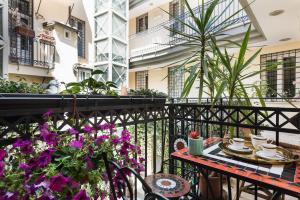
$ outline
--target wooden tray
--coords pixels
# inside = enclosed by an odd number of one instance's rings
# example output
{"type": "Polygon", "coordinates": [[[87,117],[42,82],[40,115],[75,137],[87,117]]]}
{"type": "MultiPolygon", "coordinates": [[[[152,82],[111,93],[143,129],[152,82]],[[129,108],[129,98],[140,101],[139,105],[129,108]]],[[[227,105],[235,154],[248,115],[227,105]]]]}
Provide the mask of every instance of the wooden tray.
{"type": "Polygon", "coordinates": [[[282,165],[289,164],[297,161],[298,157],[296,156],[290,151],[281,147],[277,147],[277,151],[281,153],[280,154],[284,156],[285,159],[283,160],[270,160],[261,158],[256,156],[256,151],[251,142],[252,141],[245,141],[245,145],[253,150],[252,153],[242,153],[235,151],[232,150],[228,148],[229,143],[221,143],[219,144],[219,148],[226,154],[246,161],[253,162],[260,164],[282,165]]]}

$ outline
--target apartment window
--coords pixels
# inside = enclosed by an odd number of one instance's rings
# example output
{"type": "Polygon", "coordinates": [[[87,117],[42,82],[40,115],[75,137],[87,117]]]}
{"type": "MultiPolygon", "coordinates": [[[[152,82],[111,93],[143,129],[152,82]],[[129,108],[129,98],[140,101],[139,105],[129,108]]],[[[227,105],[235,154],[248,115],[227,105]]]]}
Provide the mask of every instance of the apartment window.
{"type": "Polygon", "coordinates": [[[136,31],[137,33],[142,32],[148,29],[148,14],[149,13],[145,14],[136,18],[136,31]]]}
{"type": "Polygon", "coordinates": [[[261,68],[263,69],[267,68],[271,69],[264,72],[262,72],[261,76],[262,86],[266,88],[266,97],[277,97],[281,96],[290,97],[295,97],[296,93],[299,93],[300,89],[300,80],[297,80],[297,77],[300,77],[300,72],[299,68],[300,66],[299,62],[300,58],[300,49],[291,50],[273,53],[261,55],[261,68]]]}
{"type": "Polygon", "coordinates": [[[286,97],[294,97],[296,93],[295,89],[296,89],[295,85],[296,77],[296,57],[288,57],[283,59],[283,91],[286,97]]]}
{"type": "Polygon", "coordinates": [[[172,36],[176,34],[175,33],[174,31],[183,31],[184,26],[177,20],[176,19],[176,18],[180,18],[180,16],[184,14],[184,3],[180,0],[172,0],[174,1],[170,2],[169,6],[170,20],[174,20],[171,24],[171,29],[175,30],[170,32],[172,36]]]}
{"type": "Polygon", "coordinates": [[[266,66],[268,68],[273,70],[267,70],[267,97],[276,97],[277,95],[277,71],[276,67],[277,63],[277,60],[268,60],[266,66]]]}
{"type": "Polygon", "coordinates": [[[71,40],[71,32],[70,31],[65,29],[64,31],[64,35],[65,39],[71,40]]]}
{"type": "Polygon", "coordinates": [[[18,3],[19,12],[26,15],[27,14],[28,14],[30,9],[29,8],[29,2],[25,0],[19,0],[18,3]]]}
{"type": "Polygon", "coordinates": [[[91,77],[91,72],[92,71],[88,70],[79,69],[78,74],[78,81],[82,81],[91,77]]]}
{"type": "Polygon", "coordinates": [[[79,19],[75,17],[71,16],[70,19],[70,25],[78,30],[78,45],[77,43],[78,49],[78,56],[84,58],[85,58],[85,21],[79,19]]]}
{"type": "Polygon", "coordinates": [[[136,77],[135,75],[136,81],[136,90],[144,89],[148,89],[148,71],[138,71],[140,72],[136,72],[136,77]]]}
{"type": "Polygon", "coordinates": [[[180,97],[183,90],[184,82],[184,68],[182,67],[174,67],[168,69],[168,93],[170,97],[174,98],[178,98],[180,97]]]}

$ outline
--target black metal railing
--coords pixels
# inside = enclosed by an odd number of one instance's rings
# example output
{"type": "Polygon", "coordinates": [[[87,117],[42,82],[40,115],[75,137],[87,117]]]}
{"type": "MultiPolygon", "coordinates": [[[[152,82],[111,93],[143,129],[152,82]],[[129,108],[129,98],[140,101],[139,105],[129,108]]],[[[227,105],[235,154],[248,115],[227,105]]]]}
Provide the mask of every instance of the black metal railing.
{"type": "MultiPolygon", "coordinates": [[[[174,143],[176,139],[181,138],[186,140],[191,130],[201,129],[205,138],[212,136],[217,136],[222,137],[229,127],[234,127],[236,136],[241,136],[240,132],[240,128],[252,128],[254,135],[260,131],[265,130],[273,132],[277,144],[281,142],[281,138],[287,134],[300,134],[300,108],[257,107],[235,106],[230,106],[220,103],[213,107],[209,102],[205,104],[189,103],[188,99],[185,103],[176,103],[172,100],[166,103],[164,98],[124,97],[85,96],[81,95],[77,96],[67,95],[63,96],[57,95],[13,95],[1,94],[0,99],[0,146],[8,145],[15,141],[18,137],[35,137],[37,133],[35,128],[42,119],[41,115],[45,112],[50,109],[54,110],[53,120],[56,129],[62,131],[66,130],[66,127],[76,125],[80,127],[87,123],[95,127],[99,124],[104,123],[113,123],[120,127],[125,127],[132,132],[134,142],[139,144],[142,148],[142,154],[146,158],[145,171],[141,176],[147,176],[154,173],[163,172],[169,172],[179,174],[187,179],[195,181],[195,175],[191,166],[182,163],[174,162],[170,157],[170,153],[175,152],[174,143]]],[[[137,198],[142,194],[139,189],[139,185],[135,184],[135,197],[137,198]]],[[[194,182],[192,191],[196,191],[197,182],[194,182]]]]}
{"type": "Polygon", "coordinates": [[[17,42],[15,46],[11,47],[10,54],[10,61],[11,63],[15,63],[19,65],[26,65],[40,67],[49,69],[53,69],[55,66],[55,45],[51,43],[37,39],[32,39],[28,38],[30,39],[24,39],[24,43],[22,43],[22,40],[16,40],[17,42]]]}

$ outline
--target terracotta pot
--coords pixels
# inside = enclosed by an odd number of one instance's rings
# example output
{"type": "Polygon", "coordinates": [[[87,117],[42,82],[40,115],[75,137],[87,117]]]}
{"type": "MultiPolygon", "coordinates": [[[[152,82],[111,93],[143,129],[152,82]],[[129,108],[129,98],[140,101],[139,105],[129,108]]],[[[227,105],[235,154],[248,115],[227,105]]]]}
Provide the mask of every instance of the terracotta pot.
{"type": "Polygon", "coordinates": [[[202,197],[209,200],[216,200],[227,199],[227,192],[223,190],[223,197],[221,198],[221,181],[219,176],[217,176],[213,173],[210,175],[209,175],[208,179],[212,189],[213,195],[212,194],[209,188],[207,194],[207,189],[208,185],[206,180],[201,173],[200,177],[200,181],[199,185],[201,194],[201,198],[202,197]]]}

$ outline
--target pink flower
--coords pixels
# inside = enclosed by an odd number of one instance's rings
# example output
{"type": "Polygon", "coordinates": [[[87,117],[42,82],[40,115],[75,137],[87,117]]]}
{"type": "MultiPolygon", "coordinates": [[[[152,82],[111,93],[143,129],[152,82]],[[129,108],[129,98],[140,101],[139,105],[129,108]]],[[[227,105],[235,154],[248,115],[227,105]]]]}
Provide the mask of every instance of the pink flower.
{"type": "Polygon", "coordinates": [[[52,116],[54,112],[52,111],[54,110],[50,109],[48,111],[43,114],[43,118],[48,118],[52,116]]]}
{"type": "Polygon", "coordinates": [[[70,146],[74,148],[80,149],[84,146],[83,145],[84,140],[82,136],[81,135],[80,140],[72,140],[69,144],[70,146]]]}
{"type": "Polygon", "coordinates": [[[94,130],[95,129],[91,126],[87,125],[86,124],[82,130],[87,133],[92,133],[94,130]]]}
{"type": "Polygon", "coordinates": [[[50,178],[50,186],[49,186],[52,191],[56,191],[57,192],[61,191],[64,186],[69,182],[69,179],[61,174],[57,174],[59,175],[53,176],[50,178]]]}
{"type": "Polygon", "coordinates": [[[112,144],[117,145],[121,142],[121,139],[118,137],[116,137],[112,139],[111,142],[112,144]]]}
{"type": "Polygon", "coordinates": [[[75,129],[73,128],[70,128],[69,130],[68,128],[68,132],[72,135],[76,135],[80,133],[75,129]]]}
{"type": "Polygon", "coordinates": [[[74,148],[81,149],[83,145],[82,142],[76,140],[72,140],[74,141],[71,141],[69,145],[74,148]]]}
{"type": "Polygon", "coordinates": [[[95,142],[98,146],[99,145],[104,141],[110,137],[106,135],[102,135],[98,137],[97,138],[95,142]]]}
{"type": "Polygon", "coordinates": [[[1,178],[4,174],[5,168],[5,162],[1,161],[0,164],[0,176],[1,178]]]}
{"type": "Polygon", "coordinates": [[[36,161],[37,165],[37,166],[42,168],[46,166],[51,162],[52,156],[55,151],[54,149],[50,149],[43,151],[37,159],[36,161]]]}
{"type": "Polygon", "coordinates": [[[106,130],[113,129],[116,127],[115,124],[112,124],[106,123],[104,124],[96,126],[102,130],[106,130]]]}
{"type": "Polygon", "coordinates": [[[131,138],[130,132],[126,130],[123,130],[121,136],[121,140],[125,142],[129,142],[131,138]]]}
{"type": "Polygon", "coordinates": [[[74,200],[90,200],[90,199],[87,195],[85,190],[81,190],[71,199],[74,200]]]}
{"type": "Polygon", "coordinates": [[[19,168],[23,170],[27,170],[31,168],[30,167],[28,164],[24,163],[20,163],[19,166],[19,168]]]}
{"type": "Polygon", "coordinates": [[[31,154],[33,151],[32,142],[29,140],[25,140],[19,139],[13,144],[13,148],[17,148],[19,147],[21,152],[25,154],[31,154]]]}
{"type": "Polygon", "coordinates": [[[4,159],[7,155],[7,153],[4,149],[0,148],[0,161],[3,161],[4,159]]]}
{"type": "Polygon", "coordinates": [[[43,139],[43,141],[44,141],[49,145],[56,145],[58,142],[58,135],[56,133],[48,131],[49,130],[43,130],[42,132],[41,130],[41,135],[43,139]]]}
{"type": "Polygon", "coordinates": [[[91,169],[90,170],[95,168],[95,166],[93,162],[92,161],[89,156],[85,156],[86,165],[87,169],[91,169]]]}

